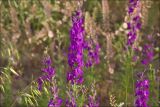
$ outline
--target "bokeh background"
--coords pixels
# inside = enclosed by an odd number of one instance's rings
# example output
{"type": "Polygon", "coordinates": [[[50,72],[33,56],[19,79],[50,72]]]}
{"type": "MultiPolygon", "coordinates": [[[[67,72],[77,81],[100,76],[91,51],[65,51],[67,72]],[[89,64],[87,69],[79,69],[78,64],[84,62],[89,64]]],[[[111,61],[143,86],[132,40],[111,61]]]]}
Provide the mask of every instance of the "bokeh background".
{"type": "MultiPolygon", "coordinates": [[[[126,41],[126,30],[125,23],[126,23],[128,0],[52,0],[0,0],[0,74],[1,78],[0,82],[1,84],[0,103],[1,107],[10,107],[14,101],[16,106],[26,106],[26,105],[17,93],[21,92],[22,90],[27,93],[29,92],[26,87],[34,80],[41,75],[42,61],[45,54],[49,54],[53,61],[53,65],[56,69],[58,86],[60,87],[61,93],[61,97],[65,99],[65,92],[61,92],[67,88],[65,87],[66,81],[66,73],[69,69],[67,59],[67,55],[69,43],[69,31],[71,27],[71,17],[76,9],[82,8],[85,21],[86,38],[90,37],[99,42],[101,50],[100,51],[100,63],[94,67],[94,71],[91,73],[89,69],[85,71],[85,84],[87,88],[94,81],[97,93],[100,99],[101,106],[111,106],[110,104],[111,96],[116,98],[111,98],[118,103],[123,102],[129,107],[134,105],[134,91],[130,79],[132,76],[136,80],[136,76],[131,74],[131,69],[134,69],[134,73],[141,71],[143,67],[137,63],[129,64],[131,60],[131,54],[130,56],[126,54],[124,48],[126,41]],[[124,91],[127,83],[128,85],[128,94],[124,91]]],[[[139,34],[139,39],[137,43],[139,47],[146,42],[145,36],[149,34],[153,36],[154,42],[154,48],[155,56],[151,66],[155,70],[150,74],[155,77],[152,80],[154,85],[151,94],[152,99],[151,106],[158,107],[158,101],[159,97],[158,95],[159,81],[157,81],[158,76],[160,78],[160,0],[142,0],[142,28],[139,34]]],[[[45,107],[47,100],[48,99],[42,98],[38,101],[40,107],[45,107]]]]}

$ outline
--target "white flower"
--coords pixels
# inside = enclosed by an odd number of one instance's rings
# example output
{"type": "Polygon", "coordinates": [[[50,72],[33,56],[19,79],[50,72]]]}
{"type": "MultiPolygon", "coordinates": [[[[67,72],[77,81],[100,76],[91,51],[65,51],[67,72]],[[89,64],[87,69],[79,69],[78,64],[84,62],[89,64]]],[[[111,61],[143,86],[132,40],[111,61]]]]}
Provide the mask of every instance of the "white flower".
{"type": "Polygon", "coordinates": [[[123,25],[122,25],[124,29],[127,29],[127,23],[123,23],[123,25]]]}

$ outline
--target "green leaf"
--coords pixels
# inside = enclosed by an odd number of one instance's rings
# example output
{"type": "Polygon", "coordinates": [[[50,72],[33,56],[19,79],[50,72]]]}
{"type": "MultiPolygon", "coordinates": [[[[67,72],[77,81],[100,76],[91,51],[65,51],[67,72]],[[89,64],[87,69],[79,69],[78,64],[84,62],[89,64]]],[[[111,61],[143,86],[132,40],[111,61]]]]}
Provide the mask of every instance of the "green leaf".
{"type": "Polygon", "coordinates": [[[26,104],[27,104],[28,107],[28,101],[26,97],[24,99],[26,104]]]}
{"type": "Polygon", "coordinates": [[[27,93],[25,93],[21,95],[27,97],[32,98],[33,96],[27,93]]]}
{"type": "Polygon", "coordinates": [[[33,90],[34,94],[37,96],[41,95],[41,92],[38,90],[33,90]]]}
{"type": "Polygon", "coordinates": [[[48,95],[49,93],[46,87],[44,87],[44,90],[48,95]]]}
{"type": "Polygon", "coordinates": [[[3,85],[0,85],[0,90],[1,88],[2,92],[5,92],[3,85]]]}
{"type": "Polygon", "coordinates": [[[36,99],[34,97],[33,99],[35,103],[37,107],[38,105],[38,103],[36,99]]]}
{"type": "Polygon", "coordinates": [[[8,51],[8,55],[11,56],[11,52],[9,48],[8,51]]]}
{"type": "Polygon", "coordinates": [[[33,100],[32,102],[31,98],[28,98],[28,101],[30,105],[34,105],[33,100]]]}
{"type": "Polygon", "coordinates": [[[17,76],[19,76],[19,74],[12,68],[10,68],[10,71],[17,76]]]}

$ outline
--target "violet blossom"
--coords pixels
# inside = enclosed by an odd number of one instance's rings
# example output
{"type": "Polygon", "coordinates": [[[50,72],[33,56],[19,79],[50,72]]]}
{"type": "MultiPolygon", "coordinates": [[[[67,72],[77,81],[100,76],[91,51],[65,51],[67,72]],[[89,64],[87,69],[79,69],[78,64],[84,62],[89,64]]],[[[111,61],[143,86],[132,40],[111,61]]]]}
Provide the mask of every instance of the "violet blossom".
{"type": "Polygon", "coordinates": [[[143,75],[143,73],[138,81],[137,79],[136,85],[135,96],[136,94],[135,106],[138,107],[148,107],[147,104],[147,103],[149,99],[149,80],[148,79],[144,79],[143,75]]]}
{"type": "Polygon", "coordinates": [[[43,82],[46,81],[50,83],[51,85],[51,92],[53,96],[53,98],[51,98],[48,104],[48,107],[60,107],[62,104],[62,99],[58,97],[58,89],[55,82],[54,78],[55,76],[55,71],[51,64],[52,64],[51,59],[49,56],[47,57],[43,60],[43,64],[45,65],[45,68],[42,69],[42,73],[43,71],[44,73],[45,74],[39,77],[37,83],[38,81],[38,90],[40,90],[41,92],[42,88],[43,82]],[[53,84],[54,82],[55,84],[53,84]]]}
{"type": "Polygon", "coordinates": [[[99,103],[100,102],[96,101],[95,96],[91,96],[91,94],[88,99],[88,104],[84,106],[87,107],[99,107],[99,103]]]}
{"type": "Polygon", "coordinates": [[[100,47],[97,41],[97,43],[92,42],[94,41],[92,40],[87,40],[89,41],[85,41],[84,46],[84,50],[85,48],[88,52],[88,54],[86,64],[87,67],[91,67],[92,65],[97,64],[100,62],[99,55],[100,47]]]}
{"type": "Polygon", "coordinates": [[[72,91],[68,91],[70,92],[68,94],[69,98],[67,98],[65,103],[65,107],[77,107],[75,98],[74,97],[72,91]]]}
{"type": "MultiPolygon", "coordinates": [[[[136,102],[135,100],[136,107],[148,107],[147,103],[149,99],[149,80],[145,78],[144,77],[144,72],[140,74],[139,77],[141,79],[137,80],[136,85],[136,93],[135,91],[136,97],[136,102]]],[[[147,38],[148,42],[144,44],[143,48],[141,54],[142,52],[142,58],[141,63],[146,66],[148,66],[151,62],[153,59],[154,55],[153,48],[152,39],[151,35],[148,35],[147,38]]],[[[143,68],[146,69],[146,67],[143,68]]]]}
{"type": "Polygon", "coordinates": [[[73,25],[70,31],[70,43],[68,57],[68,62],[71,69],[71,71],[67,73],[67,80],[73,84],[75,83],[78,84],[82,84],[83,82],[83,72],[82,68],[84,64],[83,59],[83,50],[84,34],[84,30],[83,26],[84,22],[84,19],[82,15],[82,13],[79,9],[79,11],[77,11],[75,15],[72,18],[72,23],[73,25]]]}
{"type": "Polygon", "coordinates": [[[51,61],[50,57],[46,57],[43,61],[43,63],[45,66],[46,67],[42,69],[42,73],[43,71],[44,73],[45,74],[39,77],[37,83],[38,81],[38,88],[41,92],[43,81],[52,81],[52,77],[53,79],[55,75],[55,70],[54,69],[51,65],[51,61]]]}
{"type": "Polygon", "coordinates": [[[146,65],[150,64],[153,59],[154,55],[153,49],[153,45],[151,44],[145,44],[143,47],[142,54],[143,52],[143,58],[141,62],[142,64],[148,66],[146,65]]]}
{"type": "Polygon", "coordinates": [[[58,88],[54,85],[55,86],[51,87],[51,91],[53,96],[53,98],[51,98],[48,104],[48,107],[60,107],[62,104],[63,100],[59,97],[58,96],[58,88]]]}
{"type": "Polygon", "coordinates": [[[129,1],[128,10],[129,22],[127,24],[128,28],[127,28],[129,32],[128,32],[127,36],[128,34],[128,38],[127,45],[132,46],[134,43],[137,37],[137,33],[141,28],[141,14],[140,16],[141,8],[141,4],[140,0],[131,0],[129,1]]]}

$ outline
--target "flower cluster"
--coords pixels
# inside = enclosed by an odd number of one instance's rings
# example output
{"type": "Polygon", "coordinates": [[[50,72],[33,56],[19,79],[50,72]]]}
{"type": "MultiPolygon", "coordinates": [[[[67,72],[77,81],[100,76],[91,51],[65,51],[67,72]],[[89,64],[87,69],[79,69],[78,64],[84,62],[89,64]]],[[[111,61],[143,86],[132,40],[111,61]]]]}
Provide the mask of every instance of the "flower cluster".
{"type": "Polygon", "coordinates": [[[76,102],[74,96],[72,95],[73,93],[71,91],[67,94],[69,94],[68,97],[69,95],[69,99],[66,99],[66,101],[65,106],[68,107],[76,107],[76,102]]]}
{"type": "Polygon", "coordinates": [[[98,64],[100,62],[99,55],[100,47],[98,43],[97,41],[97,43],[93,43],[93,40],[88,40],[90,41],[86,41],[84,44],[84,50],[85,48],[88,52],[88,54],[86,64],[87,67],[90,67],[94,64],[98,64]],[[95,47],[92,46],[96,45],[95,46],[95,47]]]}
{"type": "MultiPolygon", "coordinates": [[[[143,53],[143,58],[141,62],[142,64],[148,66],[146,65],[150,64],[153,59],[154,56],[153,45],[152,43],[147,43],[143,46],[142,55],[143,53]]],[[[150,36],[151,37],[149,34],[148,39],[151,40],[150,36]]]]}
{"type": "MultiPolygon", "coordinates": [[[[135,91],[136,95],[136,103],[135,101],[136,107],[148,107],[147,104],[149,97],[149,81],[148,79],[144,79],[144,75],[143,74],[145,73],[141,73],[139,77],[140,77],[140,81],[139,79],[136,83],[136,93],[135,91]]],[[[149,35],[147,37],[148,43],[145,43],[142,49],[142,53],[141,51],[143,57],[142,58],[141,63],[146,66],[151,63],[152,59],[153,61],[154,54],[153,50],[152,37],[153,36],[149,35]]],[[[146,70],[146,67],[145,68],[146,70]]]]}
{"type": "Polygon", "coordinates": [[[70,43],[68,57],[68,62],[71,69],[71,71],[67,73],[67,80],[73,84],[75,83],[78,84],[82,84],[83,82],[83,72],[82,68],[84,64],[83,59],[83,51],[84,35],[84,30],[83,26],[84,22],[84,18],[82,17],[82,13],[81,11],[77,11],[75,15],[72,17],[72,21],[73,25],[70,31],[70,43]]]}
{"type": "Polygon", "coordinates": [[[135,95],[136,93],[136,99],[135,103],[136,107],[148,107],[147,104],[149,97],[149,80],[143,78],[143,74],[141,78],[141,79],[136,82],[136,90],[135,95]]]}
{"type": "Polygon", "coordinates": [[[128,38],[127,45],[131,46],[132,45],[133,45],[135,41],[137,36],[137,32],[141,29],[141,17],[140,13],[141,11],[141,7],[140,0],[130,0],[129,3],[128,12],[129,18],[129,22],[127,24],[128,27],[126,28],[129,30],[128,34],[128,38]]]}
{"type": "Polygon", "coordinates": [[[96,90],[95,89],[95,83],[92,83],[91,86],[90,91],[91,89],[91,93],[88,98],[88,103],[83,107],[99,107],[100,106],[99,103],[99,97],[98,99],[96,98],[97,94],[96,90]]]}
{"type": "Polygon", "coordinates": [[[55,70],[54,69],[51,65],[52,63],[50,57],[46,57],[43,61],[43,63],[46,67],[41,70],[46,74],[41,76],[38,78],[38,90],[42,91],[40,90],[42,90],[42,87],[43,81],[49,80],[47,81],[52,81],[52,77],[53,79],[55,75],[55,70]]]}
{"type": "Polygon", "coordinates": [[[138,47],[140,48],[134,48],[135,56],[133,57],[133,61],[136,62],[140,57],[141,55],[141,64],[145,65],[145,66],[149,65],[152,61],[154,57],[154,52],[153,41],[151,40],[153,40],[151,35],[148,35],[147,37],[147,41],[149,41],[145,43],[142,47],[143,48],[138,47]],[[140,54],[140,56],[137,55],[140,54]]]}
{"type": "Polygon", "coordinates": [[[99,103],[100,102],[96,101],[95,96],[91,96],[91,94],[88,99],[88,104],[84,107],[99,107],[99,103]]]}
{"type": "Polygon", "coordinates": [[[52,86],[54,87],[51,87],[51,91],[53,96],[53,98],[51,98],[48,104],[48,107],[60,107],[62,104],[63,99],[62,101],[62,99],[58,97],[58,88],[56,86],[52,86]]]}
{"type": "Polygon", "coordinates": [[[46,73],[45,74],[45,75],[40,76],[38,79],[38,90],[42,91],[40,90],[42,90],[42,86],[43,82],[48,81],[51,85],[51,93],[53,94],[53,98],[51,98],[48,104],[48,107],[60,107],[62,103],[62,99],[58,97],[58,90],[54,79],[55,75],[55,71],[53,67],[50,65],[52,64],[51,59],[50,57],[46,57],[43,61],[43,63],[45,66],[46,67],[41,70],[46,73]]]}

